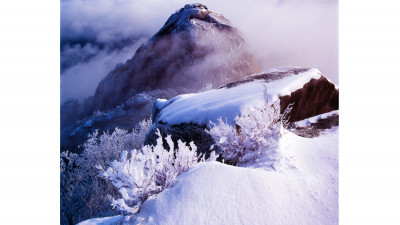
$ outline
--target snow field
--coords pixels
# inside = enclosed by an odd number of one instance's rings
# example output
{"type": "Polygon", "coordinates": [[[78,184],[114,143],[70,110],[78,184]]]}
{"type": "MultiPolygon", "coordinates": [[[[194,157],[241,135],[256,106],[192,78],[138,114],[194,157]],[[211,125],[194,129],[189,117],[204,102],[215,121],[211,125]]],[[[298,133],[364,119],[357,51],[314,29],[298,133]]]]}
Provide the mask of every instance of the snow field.
{"type": "Polygon", "coordinates": [[[300,137],[288,132],[282,137],[280,149],[282,159],[276,171],[266,170],[256,166],[251,166],[247,168],[235,167],[215,162],[202,163],[189,171],[180,175],[176,184],[171,188],[165,190],[154,199],[149,200],[144,203],[137,217],[146,218],[145,224],[338,224],[338,129],[333,129],[331,133],[312,139],[300,137]]]}
{"type": "MultiPolygon", "coordinates": [[[[176,184],[160,193],[156,198],[148,200],[143,204],[139,213],[135,215],[133,219],[144,220],[142,224],[163,224],[167,225],[186,224],[303,224],[338,224],[338,126],[322,136],[313,138],[304,138],[288,132],[283,135],[280,142],[279,151],[282,159],[276,166],[276,170],[267,169],[263,167],[262,158],[257,162],[251,163],[244,167],[235,167],[216,162],[204,162],[178,176],[178,180],[176,184]]],[[[99,218],[83,221],[80,225],[99,224],[120,224],[124,219],[120,216],[115,217],[99,218]]]]}

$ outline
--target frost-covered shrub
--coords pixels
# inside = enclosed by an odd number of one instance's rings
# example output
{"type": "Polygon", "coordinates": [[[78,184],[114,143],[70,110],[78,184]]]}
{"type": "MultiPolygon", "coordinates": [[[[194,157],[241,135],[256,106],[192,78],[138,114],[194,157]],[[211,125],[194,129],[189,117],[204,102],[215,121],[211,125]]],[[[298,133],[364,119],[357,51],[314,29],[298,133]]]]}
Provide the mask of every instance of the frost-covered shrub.
{"type": "MultiPolygon", "coordinates": [[[[204,156],[201,160],[197,153],[197,148],[193,142],[189,143],[189,147],[179,139],[177,148],[176,149],[170,135],[165,139],[169,147],[169,151],[164,148],[162,137],[159,130],[157,130],[158,137],[156,146],[144,146],[140,150],[124,151],[121,155],[120,161],[114,161],[109,168],[106,169],[99,165],[100,175],[111,181],[114,186],[118,189],[122,197],[118,199],[111,197],[112,201],[112,206],[120,211],[131,214],[137,213],[141,205],[146,199],[154,197],[163,190],[173,185],[176,180],[177,175],[188,170],[200,161],[204,161],[204,156]]],[[[216,158],[214,151],[207,161],[215,161],[216,158]]]]}
{"type": "Polygon", "coordinates": [[[99,164],[103,166],[110,164],[114,160],[120,157],[120,155],[123,151],[127,151],[140,148],[143,146],[146,135],[152,123],[151,119],[147,119],[140,122],[136,125],[134,129],[130,133],[126,130],[117,128],[111,134],[107,132],[100,136],[97,131],[89,135],[89,138],[84,145],[85,150],[82,155],[92,160],[94,164],[99,164]]]}
{"type": "Polygon", "coordinates": [[[111,134],[109,132],[99,135],[97,131],[90,135],[84,146],[85,149],[81,155],[67,152],[60,153],[60,183],[61,217],[61,224],[75,224],[83,220],[95,217],[99,217],[115,215],[117,212],[110,207],[110,202],[107,196],[120,197],[120,194],[114,186],[106,180],[98,175],[98,170],[95,165],[110,166],[114,159],[119,159],[123,151],[129,151],[143,146],[145,137],[151,124],[151,120],[144,120],[137,125],[130,133],[125,130],[116,128],[111,134]]]}
{"type": "Polygon", "coordinates": [[[245,106],[241,108],[241,115],[235,117],[235,125],[231,126],[220,118],[218,119],[219,125],[211,122],[212,126],[208,132],[212,136],[216,143],[220,148],[220,153],[225,162],[235,165],[239,165],[259,157],[263,154],[263,157],[272,163],[276,160],[276,150],[280,136],[281,127],[280,110],[279,101],[277,101],[270,105],[257,106],[245,106]]]}

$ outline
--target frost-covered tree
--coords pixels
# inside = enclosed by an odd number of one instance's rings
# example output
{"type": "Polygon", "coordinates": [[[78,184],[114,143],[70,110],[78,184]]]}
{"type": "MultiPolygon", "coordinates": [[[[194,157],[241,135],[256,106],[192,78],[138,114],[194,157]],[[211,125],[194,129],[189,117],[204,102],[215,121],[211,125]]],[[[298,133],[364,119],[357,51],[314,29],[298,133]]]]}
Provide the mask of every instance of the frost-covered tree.
{"type": "MultiPolygon", "coordinates": [[[[99,164],[98,167],[102,176],[110,181],[120,192],[122,198],[116,199],[110,196],[112,201],[111,205],[121,211],[129,214],[133,214],[137,213],[140,207],[145,200],[154,197],[164,189],[172,186],[176,180],[177,175],[188,170],[200,161],[204,161],[204,157],[200,158],[197,154],[197,148],[193,142],[189,142],[189,146],[185,143],[179,140],[176,148],[174,143],[169,135],[165,138],[170,150],[164,149],[162,137],[159,130],[157,130],[158,137],[156,146],[143,146],[140,150],[124,151],[119,161],[116,160],[106,169],[99,164]]],[[[217,157],[213,151],[208,161],[215,161],[217,157]]]]}
{"type": "Polygon", "coordinates": [[[270,105],[266,104],[261,106],[245,106],[241,108],[241,116],[237,115],[234,120],[236,124],[232,126],[225,122],[220,117],[218,120],[219,124],[212,123],[210,130],[206,130],[213,138],[220,149],[220,153],[225,162],[235,165],[239,165],[259,157],[263,154],[263,157],[272,163],[277,160],[277,154],[276,150],[281,132],[281,121],[279,100],[270,105]]]}
{"type": "Polygon", "coordinates": [[[123,151],[130,151],[136,148],[140,148],[143,146],[145,137],[152,123],[151,120],[143,120],[134,128],[132,132],[128,132],[125,130],[116,128],[111,134],[109,132],[99,135],[97,131],[90,135],[84,146],[84,152],[80,155],[67,152],[60,153],[60,183],[61,217],[61,224],[75,224],[83,220],[96,217],[115,215],[117,212],[110,207],[110,202],[107,196],[120,197],[120,194],[114,186],[106,180],[98,175],[98,170],[95,165],[110,166],[114,159],[119,159],[123,151]]]}

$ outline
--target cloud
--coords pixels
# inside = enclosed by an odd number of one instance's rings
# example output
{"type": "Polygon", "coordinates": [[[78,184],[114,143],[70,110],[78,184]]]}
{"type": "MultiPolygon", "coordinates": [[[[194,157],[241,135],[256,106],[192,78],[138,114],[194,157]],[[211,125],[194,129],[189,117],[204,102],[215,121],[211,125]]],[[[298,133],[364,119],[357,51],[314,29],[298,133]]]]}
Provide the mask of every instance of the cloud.
{"type": "Polygon", "coordinates": [[[158,13],[148,13],[152,4],[143,1],[111,0],[70,0],[70,1],[61,1],[61,75],[64,75],[64,71],[77,64],[82,63],[86,63],[91,60],[94,56],[112,52],[119,51],[131,45],[139,39],[143,37],[148,38],[153,33],[157,31],[163,24],[162,20],[169,18],[165,14],[163,19],[158,13]]]}
{"type": "MultiPolygon", "coordinates": [[[[72,97],[80,99],[94,94],[95,89],[100,80],[118,63],[122,63],[133,56],[135,51],[139,45],[137,41],[149,38],[161,28],[171,14],[188,3],[193,3],[182,0],[166,0],[162,1],[150,0],[70,0],[61,2],[61,101],[72,97]]],[[[253,0],[245,2],[237,0],[229,0],[217,1],[205,0],[201,2],[215,12],[222,14],[241,30],[252,48],[263,70],[274,67],[289,66],[316,67],[331,80],[338,84],[338,0],[253,0]]]]}
{"type": "Polygon", "coordinates": [[[250,3],[245,5],[241,4],[238,0],[231,0],[229,5],[222,2],[210,3],[210,7],[216,11],[221,13],[243,32],[256,55],[262,69],[265,70],[269,68],[285,66],[314,67],[320,69],[320,71],[336,84],[338,84],[338,6],[337,1],[327,0],[300,0],[270,1],[254,0],[250,3]]]}
{"type": "Polygon", "coordinates": [[[163,4],[161,7],[156,1],[104,0],[65,0],[61,2],[60,56],[61,74],[61,103],[70,98],[82,99],[93,94],[100,80],[119,63],[123,63],[128,59],[132,57],[140,44],[144,42],[143,38],[147,39],[161,28],[170,15],[181,6],[174,7],[163,4]]]}
{"type": "Polygon", "coordinates": [[[61,2],[61,42],[88,40],[100,43],[104,43],[127,39],[134,37],[149,36],[164,24],[161,22],[169,17],[165,13],[161,14],[157,13],[151,13],[152,9],[157,9],[151,1],[106,0],[74,0],[70,1],[61,2]]]}
{"type": "MultiPolygon", "coordinates": [[[[144,43],[145,39],[141,39],[136,42],[121,49],[118,49],[114,51],[97,51],[95,55],[89,60],[80,62],[62,72],[61,79],[61,104],[70,98],[74,98],[82,100],[86,97],[93,95],[100,81],[119,63],[124,63],[127,59],[131,58],[134,53],[140,45],[144,43]]],[[[92,50],[90,46],[87,51],[85,48],[75,47],[70,50],[72,55],[76,52],[81,52],[88,51],[86,52],[96,51],[96,49],[92,50]]]]}

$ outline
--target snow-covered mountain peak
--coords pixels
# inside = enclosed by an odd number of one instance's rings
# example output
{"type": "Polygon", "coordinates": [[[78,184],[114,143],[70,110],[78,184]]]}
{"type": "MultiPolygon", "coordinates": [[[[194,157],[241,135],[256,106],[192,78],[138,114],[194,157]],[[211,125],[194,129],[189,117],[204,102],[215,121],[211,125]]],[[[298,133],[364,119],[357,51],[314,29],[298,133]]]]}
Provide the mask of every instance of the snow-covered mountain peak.
{"type": "Polygon", "coordinates": [[[230,21],[225,18],[220,14],[216,13],[209,9],[205,5],[198,3],[193,4],[188,4],[186,5],[175,13],[171,15],[164,25],[152,38],[152,40],[162,36],[176,32],[186,31],[190,31],[190,29],[196,27],[200,27],[204,29],[208,29],[212,27],[216,27],[221,29],[231,27],[230,21]]]}
{"type": "MultiPolygon", "coordinates": [[[[248,75],[259,71],[259,67],[244,38],[238,30],[230,25],[231,23],[221,15],[210,10],[205,6],[199,3],[186,5],[169,17],[164,26],[136,51],[133,57],[124,64],[119,65],[101,81],[96,90],[94,98],[94,109],[99,110],[107,110],[122,103],[134,93],[142,91],[152,91],[156,89],[173,89],[179,93],[198,91],[207,85],[215,87],[237,80],[248,75]]],[[[178,93],[174,93],[166,97],[170,98],[178,93]]]]}

